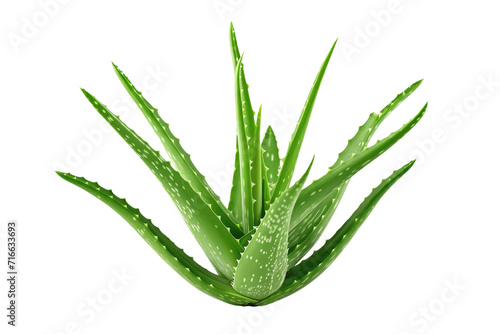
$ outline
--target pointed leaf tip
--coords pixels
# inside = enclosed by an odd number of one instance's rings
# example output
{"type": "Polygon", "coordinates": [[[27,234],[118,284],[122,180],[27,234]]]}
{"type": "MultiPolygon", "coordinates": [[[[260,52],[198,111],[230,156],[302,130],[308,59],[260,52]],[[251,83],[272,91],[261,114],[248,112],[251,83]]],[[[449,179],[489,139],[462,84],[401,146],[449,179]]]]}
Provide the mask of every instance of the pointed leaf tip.
{"type": "Polygon", "coordinates": [[[308,176],[313,164],[315,159],[315,155],[313,155],[313,158],[312,158],[310,163],[307,169],[303,175],[300,180],[303,180],[305,183],[305,180],[308,176]]]}
{"type": "Polygon", "coordinates": [[[219,216],[226,227],[230,228],[231,232],[235,237],[239,237],[243,235],[242,231],[238,227],[234,218],[221,201],[219,197],[208,184],[204,176],[198,170],[191,160],[190,155],[181,145],[179,139],[174,136],[167,123],[160,116],[157,109],[152,106],[132,83],[128,77],[114,64],[114,71],[123,86],[139,108],[142,113],[146,118],[156,134],[160,139],[174,166],[181,175],[183,179],[189,182],[191,187],[195,192],[199,193],[202,200],[211,206],[212,210],[219,216]]]}
{"type": "Polygon", "coordinates": [[[331,51],[332,53],[338,41],[338,37],[334,42],[331,48],[331,51]]]}
{"type": "Polygon", "coordinates": [[[416,159],[415,159],[411,161],[405,166],[413,167],[412,166],[414,165],[416,161],[416,159]]]}
{"type": "Polygon", "coordinates": [[[414,159],[401,167],[395,171],[394,170],[394,175],[399,175],[400,178],[402,176],[412,168],[416,161],[416,159],[414,159]]]}
{"type": "Polygon", "coordinates": [[[241,295],[234,291],[230,285],[229,280],[213,273],[203,267],[176,245],[153,224],[151,220],[143,216],[138,209],[133,207],[123,199],[116,196],[111,190],[103,188],[96,183],[88,180],[82,177],[77,177],[66,172],[64,179],[86,191],[107,205],[127,221],[141,236],[161,257],[164,261],[168,264],[180,275],[191,284],[203,292],[213,297],[232,304],[241,305],[245,305],[256,302],[256,300],[241,295]]]}

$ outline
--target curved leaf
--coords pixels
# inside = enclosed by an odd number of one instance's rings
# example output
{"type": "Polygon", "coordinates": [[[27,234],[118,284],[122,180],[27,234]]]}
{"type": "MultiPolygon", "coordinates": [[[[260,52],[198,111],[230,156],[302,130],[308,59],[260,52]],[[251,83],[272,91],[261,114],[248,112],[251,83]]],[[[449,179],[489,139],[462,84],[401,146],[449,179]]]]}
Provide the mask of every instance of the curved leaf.
{"type": "Polygon", "coordinates": [[[355,174],[365,166],[374,160],[398,141],[416,125],[425,113],[427,106],[427,102],[416,116],[398,130],[392,133],[372,146],[364,149],[358,154],[353,154],[349,160],[341,162],[338,166],[332,169],[319,179],[314,181],[308,187],[304,188],[299,197],[293,213],[291,223],[293,228],[297,223],[301,221],[321,203],[333,193],[335,189],[355,174]]]}
{"type": "Polygon", "coordinates": [[[394,183],[404,175],[413,165],[413,161],[392,173],[390,177],[382,181],[380,185],[372,190],[371,194],[364,200],[358,208],[346,222],[320,249],[316,251],[307,259],[303,261],[288,272],[285,281],[278,291],[262,301],[257,303],[257,305],[266,305],[293,294],[307,285],[325,271],[338,256],[349,242],[372,211],[375,206],[382,197],[394,183]]]}
{"type": "MultiPolygon", "coordinates": [[[[329,222],[340,202],[350,180],[347,180],[338,188],[302,221],[295,225],[290,231],[289,245],[290,243],[289,267],[294,266],[314,245],[319,239],[329,222]]],[[[330,169],[337,167],[344,161],[348,160],[354,154],[358,154],[367,147],[371,138],[379,126],[394,109],[398,106],[418,88],[422,81],[421,79],[413,84],[401,93],[396,96],[388,105],[384,107],[380,113],[372,113],[364,124],[360,126],[353,138],[349,140],[347,145],[344,150],[340,153],[336,162],[330,169]]]]}
{"type": "Polygon", "coordinates": [[[115,115],[89,93],[83,90],[86,97],[101,115],[120,135],[141,158],[161,183],[179,210],[192,233],[216,269],[231,280],[234,268],[237,262],[237,258],[242,249],[239,243],[224,225],[221,220],[201,198],[171,165],[160,156],[159,152],[153,150],[150,146],[115,115]]]}
{"type": "Polygon", "coordinates": [[[228,303],[238,305],[245,305],[256,302],[255,300],[241,295],[232,288],[228,279],[216,275],[201,266],[178,247],[166,236],[148,219],[143,216],[138,209],[130,206],[125,199],[119,198],[110,190],[104,188],[94,182],[90,182],[82,177],[77,177],[69,173],[56,172],[57,174],[65,180],[79,187],[93,195],[111,208],[127,221],[139,234],[162,258],[167,263],[180,275],[187,281],[201,291],[213,297],[228,303]]]}

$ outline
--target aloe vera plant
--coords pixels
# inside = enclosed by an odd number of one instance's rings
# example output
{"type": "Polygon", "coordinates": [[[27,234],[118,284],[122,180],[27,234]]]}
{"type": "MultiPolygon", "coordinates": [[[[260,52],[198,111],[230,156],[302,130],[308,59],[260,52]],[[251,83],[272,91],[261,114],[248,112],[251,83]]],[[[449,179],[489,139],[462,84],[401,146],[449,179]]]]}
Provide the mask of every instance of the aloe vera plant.
{"type": "Polygon", "coordinates": [[[261,141],[261,107],[256,115],[251,103],[243,66],[232,24],[230,30],[230,41],[234,72],[237,133],[234,177],[228,206],[224,205],[192,162],[190,157],[158,112],[133,85],[118,67],[113,64],[117,76],[159,137],[172,162],[166,160],[104,105],[84,89],[85,96],[102,116],[140,157],[164,187],[181,213],[187,225],[215,269],[215,273],[199,265],[138,210],[109,190],[96,183],[68,173],[56,172],[65,180],[85,190],[109,206],[125,219],[156,252],[179,274],[195,287],[213,297],[228,303],[238,305],[266,305],[293,294],[311,282],[328,268],[348,243],[388,189],[412,167],[414,160],[403,166],[374,188],[339,230],[308,258],[304,258],[321,236],[337,207],[352,176],[391,147],[417,124],[425,112],[427,104],[405,125],[385,138],[368,147],[370,139],[383,120],[419,86],[421,81],[415,82],[378,113],[372,113],[343,150],[325,175],[305,186],[312,163],[298,180],[291,185],[300,150],[318,91],[335,46],[331,47],[315,79],[284,157],[280,159],[276,137],[272,128],[268,127],[261,141]]]}

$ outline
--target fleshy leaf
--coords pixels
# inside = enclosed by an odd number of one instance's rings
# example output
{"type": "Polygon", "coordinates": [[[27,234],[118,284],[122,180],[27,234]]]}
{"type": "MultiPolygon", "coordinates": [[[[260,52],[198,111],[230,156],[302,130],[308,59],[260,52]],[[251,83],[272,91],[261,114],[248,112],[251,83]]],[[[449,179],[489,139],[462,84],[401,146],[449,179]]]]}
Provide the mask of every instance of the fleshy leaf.
{"type": "Polygon", "coordinates": [[[185,180],[189,182],[191,186],[212,209],[219,216],[226,227],[230,228],[232,234],[238,239],[243,234],[235,219],[221,201],[219,196],[213,191],[206,181],[205,177],[200,173],[191,160],[190,156],[183,148],[180,144],[179,139],[175,137],[171,131],[169,125],[160,116],[157,109],[153,107],[133,85],[131,82],[117,66],[113,64],[114,69],[119,79],[131,97],[135,102],[150,124],[159,138],[170,157],[174,166],[185,180]]]}
{"type": "Polygon", "coordinates": [[[201,266],[178,247],[166,236],[148,219],[143,216],[139,210],[129,205],[126,200],[118,197],[110,190],[104,188],[94,182],[90,182],[82,177],[77,177],[68,173],[57,172],[57,174],[65,180],[81,188],[94,196],[110,207],[128,222],[139,234],[160,256],[169,265],[188,282],[206,294],[231,304],[240,305],[245,305],[256,302],[250,298],[241,295],[232,288],[228,279],[218,276],[201,266]]]}
{"type": "Polygon", "coordinates": [[[158,151],[154,151],[147,143],[89,93],[83,90],[86,97],[101,115],[117,132],[141,158],[161,183],[179,210],[192,233],[216,269],[230,279],[232,278],[233,270],[236,265],[238,255],[243,251],[239,243],[225,226],[220,219],[202,199],[170,164],[161,157],[158,151]]]}
{"type": "Polygon", "coordinates": [[[274,186],[271,198],[271,203],[280,196],[283,191],[288,187],[291,181],[298,157],[299,153],[313,108],[316,97],[324,75],[337,41],[335,41],[321,67],[316,77],[308,96],[294,132],[284,159],[284,163],[275,186],[274,186]]]}
{"type": "Polygon", "coordinates": [[[265,134],[261,145],[262,147],[262,158],[263,194],[263,198],[264,214],[269,209],[271,200],[271,195],[272,189],[274,185],[278,178],[280,166],[281,161],[279,157],[279,150],[277,145],[277,141],[271,126],[269,126],[265,134]]]}
{"type": "Polygon", "coordinates": [[[243,116],[245,127],[245,131],[247,138],[248,143],[252,143],[254,139],[255,126],[254,111],[253,111],[249,95],[248,87],[249,87],[246,81],[243,65],[237,42],[235,31],[232,22],[230,25],[230,42],[232,59],[233,63],[233,68],[236,72],[236,66],[239,62],[241,67],[238,80],[239,86],[241,90],[240,94],[240,98],[243,116]]]}
{"type": "Polygon", "coordinates": [[[351,158],[352,154],[356,154],[358,153],[367,147],[370,140],[377,129],[390,113],[394,110],[419,87],[423,80],[419,80],[410,86],[405,90],[399,94],[386,106],[378,113],[372,113],[367,120],[358,130],[354,137],[348,141],[348,143],[344,150],[340,153],[336,162],[329,168],[331,169],[335,168],[343,162],[351,158]]]}
{"type": "Polygon", "coordinates": [[[370,147],[363,150],[358,154],[353,154],[349,160],[344,161],[317,180],[313,181],[309,186],[303,189],[297,201],[291,220],[292,228],[301,221],[321,203],[333,193],[335,189],[383,153],[398,141],[417,124],[424,114],[428,105],[426,103],[417,115],[399,129],[370,147]]]}
{"type": "Polygon", "coordinates": [[[237,265],[234,278],[233,287],[237,292],[255,299],[261,299],[267,297],[279,288],[284,280],[287,268],[288,240],[289,223],[292,210],[296,200],[303,186],[311,168],[312,161],[305,174],[291,187],[284,192],[271,206],[266,215],[258,227],[250,242],[243,253],[237,265]]]}
{"type": "Polygon", "coordinates": [[[230,29],[230,42],[234,73],[237,126],[237,145],[235,166],[229,204],[225,206],[194,165],[189,155],[153,107],[114,64],[115,71],[124,86],[161,140],[172,161],[174,167],[116,116],[90,94],[84,91],[87,98],[104,118],[139,156],[158,179],[181,213],[187,225],[214,267],[214,273],[201,266],[179,248],[136,209],[129,206],[127,202],[97,184],[69,174],[57,172],[62,178],[94,195],[122,216],[174,270],[204,293],[231,304],[256,306],[269,304],[296,292],[320,275],[338,256],[388,189],[413,165],[413,161],[395,172],[370,193],[347,221],[325,245],[301,262],[321,236],[337,207],[348,185],[350,178],[397,142],[418,123],[425,112],[427,105],[408,123],[382,140],[368,148],[368,143],[381,122],[420,85],[421,81],[415,83],[397,97],[379,113],[372,113],[352,138],[325,175],[304,188],[304,184],[312,164],[298,181],[290,187],[300,150],[322,80],[336,44],[334,43],[319,70],[301,113],[282,163],[273,131],[270,126],[260,142],[261,108],[256,119],[250,98],[242,61],[232,23],[230,29]]]}
{"type": "Polygon", "coordinates": [[[262,180],[263,196],[262,200],[263,204],[263,214],[264,216],[270,206],[271,195],[271,191],[270,186],[268,182],[266,174],[268,170],[266,166],[265,167],[264,162],[262,159],[262,180]]]}
{"type": "Polygon", "coordinates": [[[266,175],[269,186],[272,189],[277,181],[279,173],[280,165],[281,161],[279,157],[279,151],[277,141],[273,130],[271,126],[269,126],[265,134],[264,138],[262,142],[263,156],[264,165],[266,166],[267,170],[266,175]]]}
{"type": "Polygon", "coordinates": [[[238,143],[236,140],[236,150],[233,177],[228,208],[238,222],[242,222],[242,208],[241,187],[239,157],[238,143]]]}
{"type": "Polygon", "coordinates": [[[316,251],[307,259],[303,261],[289,271],[283,285],[272,295],[257,304],[258,305],[266,305],[288,296],[296,292],[304,287],[311,282],[327,269],[343,250],[372,211],[375,206],[382,197],[394,183],[404,175],[413,166],[414,160],[393,173],[390,177],[382,181],[380,185],[372,190],[371,194],[366,198],[346,222],[320,249],[316,251]]]}
{"type": "MultiPolygon", "coordinates": [[[[289,245],[290,243],[289,267],[295,265],[314,245],[319,239],[338,206],[347,187],[349,180],[347,180],[333,192],[330,198],[325,199],[322,203],[301,222],[295,225],[290,231],[289,245]]],[[[357,132],[353,138],[349,140],[347,145],[344,150],[340,153],[336,162],[330,169],[337,167],[344,161],[348,160],[353,154],[357,154],[367,147],[371,138],[379,126],[394,109],[398,106],[418,88],[423,80],[419,80],[402,92],[378,113],[372,113],[364,124],[360,126],[357,132]]]]}
{"type": "Polygon", "coordinates": [[[263,185],[262,178],[263,180],[262,169],[262,150],[260,141],[261,111],[262,107],[260,107],[258,112],[255,130],[253,145],[251,165],[252,193],[253,202],[254,210],[253,215],[254,219],[252,225],[248,227],[251,229],[255,226],[258,226],[263,215],[263,185]]]}
{"type": "Polygon", "coordinates": [[[253,225],[253,202],[252,191],[251,172],[249,146],[248,138],[246,134],[241,97],[240,79],[241,63],[242,58],[241,56],[236,66],[235,77],[235,98],[236,110],[238,142],[239,164],[241,191],[242,221],[243,232],[248,232],[253,225]]]}
{"type": "Polygon", "coordinates": [[[345,183],[334,191],[335,197],[326,199],[300,223],[294,227],[290,232],[288,262],[288,270],[292,268],[312,249],[323,233],[332,217],[339,203],[336,196],[339,196],[339,191],[345,191],[345,183]]]}

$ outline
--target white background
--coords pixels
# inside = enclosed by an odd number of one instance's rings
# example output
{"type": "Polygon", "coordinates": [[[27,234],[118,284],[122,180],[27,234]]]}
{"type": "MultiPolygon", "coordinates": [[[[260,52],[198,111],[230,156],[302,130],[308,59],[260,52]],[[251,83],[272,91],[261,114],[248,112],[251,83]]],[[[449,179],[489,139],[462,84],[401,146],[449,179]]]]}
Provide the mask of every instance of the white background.
{"type": "MultiPolygon", "coordinates": [[[[1,222],[16,218],[19,223],[19,323],[12,333],[305,333],[498,333],[500,305],[498,189],[498,133],[500,98],[500,53],[498,8],[493,1],[284,1],[228,0],[182,1],[51,1],[3,1],[0,9],[1,37],[0,87],[1,95],[1,222]],[[411,83],[425,77],[422,86],[392,114],[376,134],[380,139],[399,127],[429,101],[428,112],[421,122],[399,143],[354,178],[324,237],[330,237],[377,183],[407,161],[418,157],[418,164],[400,183],[388,192],[340,258],[316,281],[292,296],[266,308],[243,308],[224,304],[199,292],[177,275],[117,214],[88,194],[59,178],[52,170],[62,169],[101,183],[137,207],[199,262],[209,264],[158,181],[116,133],[101,134],[102,120],[78,89],[84,87],[106,104],[158,150],[162,146],[137,108],[132,108],[110,62],[116,62],[135,83],[149,87],[143,93],[155,105],[223,199],[228,198],[234,153],[235,123],[232,69],[228,38],[229,22],[234,22],[255,108],[263,104],[263,125],[274,124],[282,155],[317,71],[334,39],[340,38],[317,99],[297,168],[301,173],[315,153],[316,159],[310,180],[323,174],[370,112],[377,112],[411,83]],[[128,277],[115,294],[106,291],[115,274],[124,271],[128,277]],[[100,312],[90,310],[89,299],[111,295],[100,312]],[[449,284],[459,284],[459,291],[447,291],[449,284]]],[[[5,227],[2,228],[2,270],[5,262],[5,227]]],[[[7,287],[3,278],[0,292],[3,311],[7,287]]],[[[2,328],[8,327],[2,310],[2,328]]]]}

